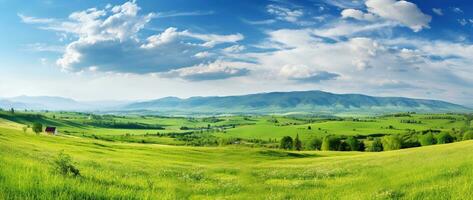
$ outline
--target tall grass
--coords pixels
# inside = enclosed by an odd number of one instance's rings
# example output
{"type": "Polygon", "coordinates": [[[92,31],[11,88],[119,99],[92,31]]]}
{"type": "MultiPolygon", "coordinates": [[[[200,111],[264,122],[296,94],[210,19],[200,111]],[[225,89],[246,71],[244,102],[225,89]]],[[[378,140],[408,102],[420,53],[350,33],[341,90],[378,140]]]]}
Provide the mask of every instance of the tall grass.
{"type": "Polygon", "coordinates": [[[470,199],[473,194],[473,184],[471,180],[473,176],[473,141],[378,153],[342,152],[291,152],[264,149],[227,147],[220,148],[186,147],[144,144],[115,143],[77,137],[36,135],[9,128],[0,128],[0,199],[470,199]],[[53,161],[62,150],[73,157],[76,166],[80,171],[81,177],[64,176],[54,171],[53,161]]]}

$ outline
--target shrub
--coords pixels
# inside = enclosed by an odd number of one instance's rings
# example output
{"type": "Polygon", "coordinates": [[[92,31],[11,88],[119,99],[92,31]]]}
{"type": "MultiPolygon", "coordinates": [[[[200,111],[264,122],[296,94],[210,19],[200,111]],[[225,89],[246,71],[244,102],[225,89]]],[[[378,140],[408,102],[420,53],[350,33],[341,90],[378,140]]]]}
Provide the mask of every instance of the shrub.
{"type": "Polygon", "coordinates": [[[78,169],[75,167],[71,156],[61,151],[56,158],[53,163],[54,167],[54,171],[64,176],[72,176],[76,177],[81,175],[80,174],[79,169],[78,169]]]}
{"type": "Polygon", "coordinates": [[[365,150],[369,152],[378,152],[383,151],[383,146],[381,140],[378,138],[374,138],[372,142],[370,143],[372,144],[367,145],[367,148],[365,150]]]}
{"type": "Polygon", "coordinates": [[[358,151],[365,151],[365,145],[363,141],[361,141],[360,143],[359,141],[359,146],[358,151]]]}
{"type": "Polygon", "coordinates": [[[344,141],[348,144],[349,150],[354,151],[359,151],[360,146],[360,142],[355,138],[351,136],[349,137],[344,141]]]}
{"type": "Polygon", "coordinates": [[[397,135],[390,135],[388,136],[384,136],[381,142],[382,142],[383,149],[386,151],[392,150],[396,150],[401,149],[402,142],[401,141],[400,137],[397,135]]]}
{"type": "Polygon", "coordinates": [[[463,140],[473,140],[473,131],[467,131],[469,132],[465,132],[463,136],[463,140]]]}
{"type": "Polygon", "coordinates": [[[325,136],[323,139],[322,143],[321,150],[326,151],[335,150],[340,150],[340,146],[341,142],[340,138],[339,138],[335,136],[325,136]]]}
{"type": "Polygon", "coordinates": [[[419,137],[419,141],[422,146],[426,146],[435,144],[436,142],[436,141],[432,133],[426,133],[428,134],[420,135],[419,137]]]}
{"type": "Polygon", "coordinates": [[[309,149],[314,150],[321,150],[322,142],[323,141],[319,138],[312,138],[309,142],[308,147],[309,149]]]}
{"type": "Polygon", "coordinates": [[[347,143],[346,141],[342,140],[340,140],[340,143],[338,147],[338,151],[350,151],[350,147],[347,143]]]}
{"type": "Polygon", "coordinates": [[[286,136],[282,138],[280,142],[280,148],[288,150],[288,149],[292,149],[293,147],[293,140],[290,136],[286,136]]]}
{"type": "Polygon", "coordinates": [[[405,133],[400,135],[402,144],[401,148],[408,148],[417,147],[421,146],[421,142],[420,144],[418,135],[414,132],[408,132],[410,133],[405,133]]]}
{"type": "Polygon", "coordinates": [[[32,127],[33,132],[35,132],[37,134],[41,133],[43,130],[43,125],[39,123],[34,123],[32,127]]]}
{"type": "Polygon", "coordinates": [[[438,134],[436,137],[437,144],[444,144],[453,142],[453,138],[450,134],[446,132],[441,132],[443,133],[438,134]]]}
{"type": "Polygon", "coordinates": [[[295,139],[294,142],[294,146],[295,150],[299,151],[302,150],[302,143],[300,139],[299,138],[298,134],[297,134],[295,139]]]}

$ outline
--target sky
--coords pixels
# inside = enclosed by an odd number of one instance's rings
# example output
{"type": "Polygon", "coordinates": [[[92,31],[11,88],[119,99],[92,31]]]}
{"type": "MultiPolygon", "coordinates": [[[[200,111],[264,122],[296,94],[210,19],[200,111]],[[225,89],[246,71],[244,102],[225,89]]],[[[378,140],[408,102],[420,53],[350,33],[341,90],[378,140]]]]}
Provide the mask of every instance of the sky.
{"type": "Polygon", "coordinates": [[[37,96],[61,96],[85,101],[100,100],[141,100],[172,96],[182,97],[235,95],[276,91],[320,90],[337,93],[357,93],[379,96],[400,96],[443,100],[466,105],[473,105],[473,5],[467,0],[411,0],[407,1],[389,0],[274,0],[266,1],[242,0],[236,1],[204,0],[139,0],[133,1],[31,0],[26,3],[14,0],[0,0],[0,98],[22,95],[37,96]]]}

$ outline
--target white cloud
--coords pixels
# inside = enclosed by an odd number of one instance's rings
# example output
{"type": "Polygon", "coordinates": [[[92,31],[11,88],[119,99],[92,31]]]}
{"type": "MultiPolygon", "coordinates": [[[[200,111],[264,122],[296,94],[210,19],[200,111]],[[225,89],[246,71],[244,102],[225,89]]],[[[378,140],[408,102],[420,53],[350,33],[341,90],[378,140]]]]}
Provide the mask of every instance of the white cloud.
{"type": "Polygon", "coordinates": [[[365,3],[367,7],[369,12],[377,15],[386,19],[395,21],[401,23],[401,24],[410,28],[414,31],[417,32],[425,28],[429,28],[429,24],[431,20],[431,16],[425,14],[418,8],[416,4],[403,0],[399,1],[395,0],[367,0],[365,3]]]}
{"type": "Polygon", "coordinates": [[[374,23],[363,25],[345,22],[341,21],[343,22],[330,23],[326,25],[316,29],[312,29],[312,33],[318,36],[323,37],[330,38],[336,40],[340,40],[340,38],[343,38],[364,35],[372,35],[378,33],[382,33],[391,31],[391,28],[396,25],[391,22],[384,22],[374,23]]]}
{"type": "Polygon", "coordinates": [[[63,53],[65,49],[65,47],[64,46],[56,45],[50,45],[42,43],[32,43],[34,44],[30,44],[26,45],[26,49],[30,51],[44,52],[48,52],[63,53]]]}
{"type": "Polygon", "coordinates": [[[342,18],[346,19],[347,18],[353,18],[359,20],[373,21],[377,20],[377,17],[374,15],[370,13],[365,13],[362,11],[354,9],[345,9],[341,12],[342,18]]]}
{"type": "Polygon", "coordinates": [[[242,63],[234,63],[224,62],[219,60],[211,63],[205,64],[200,64],[195,66],[173,70],[165,73],[159,74],[161,77],[170,78],[179,78],[190,81],[197,81],[216,80],[247,75],[250,71],[248,69],[235,66],[242,63]]]}
{"type": "Polygon", "coordinates": [[[190,12],[173,12],[157,13],[155,17],[156,18],[164,18],[175,17],[192,16],[196,16],[211,15],[215,13],[216,12],[210,11],[192,11],[190,12]]]}
{"type": "Polygon", "coordinates": [[[305,14],[304,13],[301,9],[291,9],[276,5],[271,4],[267,6],[267,12],[276,16],[277,19],[285,21],[294,23],[298,21],[300,17],[301,17],[305,14]]]}
{"type": "Polygon", "coordinates": [[[35,24],[36,23],[50,23],[54,22],[54,19],[48,18],[38,18],[29,16],[25,16],[25,15],[18,13],[20,14],[17,14],[20,18],[23,23],[35,24]]]}
{"type": "Polygon", "coordinates": [[[325,71],[318,71],[305,65],[291,65],[287,64],[289,65],[285,65],[280,69],[279,74],[282,77],[290,80],[294,80],[299,82],[316,83],[323,81],[333,80],[340,76],[339,74],[327,72],[325,71]]]}
{"type": "Polygon", "coordinates": [[[275,23],[276,21],[275,19],[259,20],[250,20],[242,19],[242,21],[248,24],[255,25],[267,25],[275,23]]]}
{"type": "Polygon", "coordinates": [[[432,8],[432,11],[436,14],[440,16],[441,16],[445,15],[443,14],[443,10],[440,8],[432,8]]]}
{"type": "Polygon", "coordinates": [[[247,48],[245,46],[241,45],[234,45],[223,49],[224,52],[229,53],[238,53],[243,51],[247,48]]]}
{"type": "Polygon", "coordinates": [[[321,40],[315,33],[326,32],[324,27],[311,29],[282,29],[267,32],[267,45],[283,47],[272,51],[257,53],[248,53],[247,55],[256,59],[258,68],[253,70],[260,75],[256,79],[265,82],[278,81],[290,85],[291,83],[283,80],[316,85],[321,89],[325,90],[343,92],[358,92],[377,95],[387,94],[392,95],[393,90],[398,95],[428,98],[441,98],[449,100],[455,100],[455,98],[465,98],[463,92],[473,86],[473,68],[473,45],[444,41],[432,41],[408,38],[390,37],[384,40],[381,36],[369,37],[370,33],[363,37],[346,35],[347,39],[332,41],[321,40]]]}
{"type": "Polygon", "coordinates": [[[464,12],[461,8],[455,7],[452,8],[453,12],[460,14],[463,14],[464,12]]]}
{"type": "Polygon", "coordinates": [[[200,58],[206,58],[210,57],[214,55],[213,53],[209,53],[208,51],[202,51],[204,52],[200,52],[194,55],[195,57],[200,58]]]}
{"type": "Polygon", "coordinates": [[[472,24],[473,26],[473,19],[467,19],[464,18],[456,20],[461,24],[459,25],[465,26],[469,24],[472,24]]]}
{"type": "MultiPolygon", "coordinates": [[[[150,36],[144,40],[140,36],[139,32],[157,15],[153,13],[142,15],[138,13],[141,9],[133,0],[117,6],[108,6],[104,9],[91,8],[86,10],[71,13],[67,20],[52,19],[48,20],[29,17],[21,15],[22,21],[31,24],[39,24],[42,29],[51,30],[72,35],[75,40],[69,43],[66,47],[63,56],[55,62],[65,70],[74,71],[88,70],[93,65],[97,70],[121,73],[145,73],[162,72],[192,66],[204,62],[215,60],[217,55],[229,45],[219,46],[223,44],[235,44],[245,38],[240,33],[224,35],[195,33],[188,30],[179,31],[177,28],[171,27],[160,33],[150,36]]],[[[177,16],[203,14],[196,12],[190,13],[173,13],[177,16]]]]}

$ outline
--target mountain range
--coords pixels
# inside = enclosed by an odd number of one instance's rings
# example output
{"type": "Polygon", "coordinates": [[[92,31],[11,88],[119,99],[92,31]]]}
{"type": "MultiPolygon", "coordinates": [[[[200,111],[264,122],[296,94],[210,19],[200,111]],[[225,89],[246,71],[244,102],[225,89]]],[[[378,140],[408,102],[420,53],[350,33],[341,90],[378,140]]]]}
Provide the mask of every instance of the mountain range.
{"type": "Polygon", "coordinates": [[[320,91],[295,91],[293,92],[276,92],[253,94],[237,96],[226,96],[194,97],[183,99],[175,97],[167,97],[154,100],[135,102],[81,102],[66,98],[58,97],[33,97],[23,96],[4,99],[0,100],[0,107],[7,108],[46,110],[94,111],[99,112],[131,113],[180,114],[247,114],[292,113],[321,113],[325,114],[346,113],[382,113],[411,111],[418,112],[470,112],[470,108],[460,105],[438,100],[417,99],[400,97],[376,97],[359,94],[337,94],[320,91]]]}

